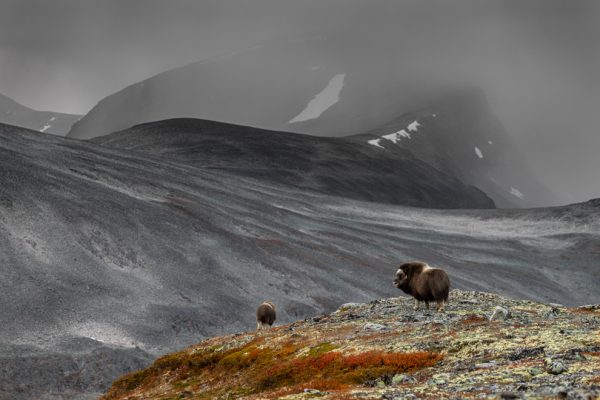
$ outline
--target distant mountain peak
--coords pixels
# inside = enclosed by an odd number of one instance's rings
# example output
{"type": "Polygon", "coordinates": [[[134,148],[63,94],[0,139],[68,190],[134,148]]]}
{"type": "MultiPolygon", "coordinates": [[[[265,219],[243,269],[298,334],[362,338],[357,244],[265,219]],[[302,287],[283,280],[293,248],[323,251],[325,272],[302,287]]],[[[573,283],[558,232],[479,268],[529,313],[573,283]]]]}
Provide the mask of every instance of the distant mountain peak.
{"type": "Polygon", "coordinates": [[[390,145],[399,146],[411,151],[421,160],[441,170],[453,174],[465,182],[480,188],[494,199],[497,205],[504,208],[537,206],[557,203],[555,195],[538,180],[528,163],[527,157],[522,154],[491,109],[484,93],[480,88],[470,88],[450,90],[415,107],[413,111],[403,114],[368,132],[365,140],[378,140],[371,137],[376,136],[387,141],[390,145]]]}
{"type": "Polygon", "coordinates": [[[4,95],[0,94],[0,123],[18,126],[38,131],[44,133],[49,133],[62,136],[66,136],[72,125],[82,116],[46,111],[37,111],[23,105],[4,95]]]}

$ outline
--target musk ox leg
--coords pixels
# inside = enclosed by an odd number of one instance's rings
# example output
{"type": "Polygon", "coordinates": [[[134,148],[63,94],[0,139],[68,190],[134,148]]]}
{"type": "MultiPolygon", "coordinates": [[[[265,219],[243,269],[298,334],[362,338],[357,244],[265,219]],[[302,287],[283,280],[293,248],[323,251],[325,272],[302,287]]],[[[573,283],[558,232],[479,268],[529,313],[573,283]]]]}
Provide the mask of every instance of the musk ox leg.
{"type": "Polygon", "coordinates": [[[257,331],[263,330],[262,329],[262,323],[259,321],[257,321],[257,331]]]}
{"type": "Polygon", "coordinates": [[[442,312],[444,311],[445,303],[443,300],[441,301],[437,301],[437,310],[438,312],[442,312]]]}
{"type": "Polygon", "coordinates": [[[425,303],[427,311],[428,309],[429,311],[429,302],[426,301],[425,303]]]}
{"type": "Polygon", "coordinates": [[[415,303],[413,307],[414,310],[417,311],[419,307],[419,302],[416,298],[415,300],[415,303]]]}

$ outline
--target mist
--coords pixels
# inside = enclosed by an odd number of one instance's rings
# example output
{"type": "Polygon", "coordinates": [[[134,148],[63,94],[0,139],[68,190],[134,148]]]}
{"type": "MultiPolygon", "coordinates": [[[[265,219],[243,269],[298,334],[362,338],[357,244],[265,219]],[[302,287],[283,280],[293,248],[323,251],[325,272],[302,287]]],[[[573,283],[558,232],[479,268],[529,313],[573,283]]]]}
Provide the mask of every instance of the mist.
{"type": "Polygon", "coordinates": [[[342,56],[364,63],[367,74],[370,61],[397,69],[399,79],[418,85],[475,85],[483,88],[496,114],[528,159],[537,175],[565,204],[600,196],[600,123],[597,110],[600,103],[600,7],[595,0],[565,1],[549,0],[475,1],[414,0],[408,1],[309,0],[197,1],[150,1],[4,0],[0,6],[0,92],[31,108],[84,114],[102,98],[129,85],[174,67],[270,42],[288,40],[310,35],[332,35],[343,38],[347,46],[342,56]]]}

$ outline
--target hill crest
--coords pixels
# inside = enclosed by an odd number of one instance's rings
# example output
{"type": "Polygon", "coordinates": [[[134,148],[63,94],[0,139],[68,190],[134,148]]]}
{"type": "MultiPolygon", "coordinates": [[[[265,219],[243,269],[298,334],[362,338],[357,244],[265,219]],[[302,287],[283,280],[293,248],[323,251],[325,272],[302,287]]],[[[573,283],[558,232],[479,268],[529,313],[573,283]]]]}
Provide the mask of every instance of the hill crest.
{"type": "Polygon", "coordinates": [[[318,397],[323,399],[478,398],[519,398],[526,397],[594,398],[600,394],[600,305],[573,308],[511,299],[488,293],[453,290],[446,313],[413,312],[411,299],[405,297],[376,300],[366,304],[352,303],[343,305],[335,312],[280,326],[265,334],[243,333],[209,339],[180,352],[162,357],[147,369],[127,375],[115,382],[102,400],[154,398],[181,398],[300,399],[318,397]]]}

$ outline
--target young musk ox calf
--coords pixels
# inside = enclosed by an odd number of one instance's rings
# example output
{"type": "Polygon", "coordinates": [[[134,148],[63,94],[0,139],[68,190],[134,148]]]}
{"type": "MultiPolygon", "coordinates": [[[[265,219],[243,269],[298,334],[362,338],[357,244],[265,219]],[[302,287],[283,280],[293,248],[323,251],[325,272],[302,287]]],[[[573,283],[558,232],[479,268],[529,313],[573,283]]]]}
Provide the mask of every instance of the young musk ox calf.
{"type": "Polygon", "coordinates": [[[264,301],[258,308],[256,313],[257,325],[257,330],[265,329],[269,329],[273,324],[276,318],[276,312],[275,305],[270,301],[264,301]]]}
{"type": "Polygon", "coordinates": [[[448,301],[450,282],[448,275],[444,270],[437,268],[433,268],[422,262],[411,262],[403,264],[398,268],[394,282],[394,286],[415,298],[415,304],[414,309],[417,310],[419,306],[419,302],[424,301],[428,309],[430,302],[436,301],[438,311],[443,311],[445,302],[448,301]]]}

